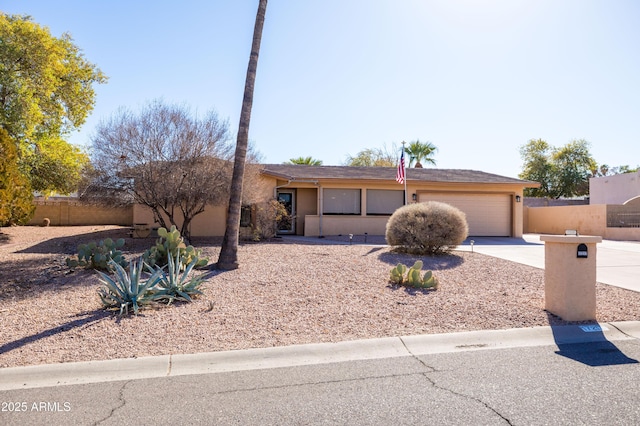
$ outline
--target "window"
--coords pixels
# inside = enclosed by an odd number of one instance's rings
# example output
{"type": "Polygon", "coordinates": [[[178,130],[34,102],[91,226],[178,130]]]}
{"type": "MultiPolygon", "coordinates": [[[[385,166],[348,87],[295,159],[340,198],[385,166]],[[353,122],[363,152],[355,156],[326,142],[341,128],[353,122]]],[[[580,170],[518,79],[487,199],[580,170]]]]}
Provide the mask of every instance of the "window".
{"type": "Polygon", "coordinates": [[[247,227],[251,226],[252,220],[252,210],[251,206],[246,205],[241,207],[240,227],[247,227]]]}
{"type": "Polygon", "coordinates": [[[400,190],[383,190],[369,189],[367,192],[367,199],[366,203],[367,207],[367,215],[390,215],[394,213],[397,208],[404,206],[404,191],[400,190]]]}
{"type": "Polygon", "coordinates": [[[361,191],[358,189],[336,189],[331,188],[323,190],[323,214],[350,215],[361,215],[361,191]]]}

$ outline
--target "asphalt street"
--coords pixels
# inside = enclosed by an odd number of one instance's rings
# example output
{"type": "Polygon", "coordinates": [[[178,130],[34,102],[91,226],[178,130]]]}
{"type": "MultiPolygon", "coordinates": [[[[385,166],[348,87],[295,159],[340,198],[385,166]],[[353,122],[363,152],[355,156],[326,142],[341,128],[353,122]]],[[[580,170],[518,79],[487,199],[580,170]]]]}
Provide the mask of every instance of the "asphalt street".
{"type": "Polygon", "coordinates": [[[640,367],[640,322],[462,333],[385,339],[222,353],[177,358],[162,367],[147,360],[132,360],[125,369],[113,364],[90,363],[82,368],[52,375],[61,385],[53,386],[45,381],[46,365],[24,375],[24,384],[16,374],[19,369],[3,369],[11,374],[0,375],[0,384],[9,390],[0,391],[0,425],[106,425],[139,424],[170,425],[183,424],[258,425],[374,424],[441,425],[567,425],[585,424],[631,425],[640,423],[640,367]],[[91,367],[104,374],[82,383],[83,376],[91,367]],[[143,377],[146,364],[149,377],[143,377]]]}

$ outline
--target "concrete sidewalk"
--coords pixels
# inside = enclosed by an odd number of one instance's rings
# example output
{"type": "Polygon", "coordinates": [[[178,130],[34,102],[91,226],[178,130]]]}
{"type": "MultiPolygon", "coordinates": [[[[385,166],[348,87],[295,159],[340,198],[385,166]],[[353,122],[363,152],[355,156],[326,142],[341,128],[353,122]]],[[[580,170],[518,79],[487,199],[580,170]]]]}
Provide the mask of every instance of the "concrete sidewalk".
{"type": "MultiPolygon", "coordinates": [[[[631,290],[640,292],[640,242],[629,242],[604,240],[597,245],[596,273],[598,282],[631,290]]],[[[544,244],[540,239],[540,235],[534,234],[526,234],[521,238],[487,237],[468,238],[457,250],[466,251],[472,251],[470,240],[474,241],[473,248],[474,252],[501,258],[511,261],[524,264],[538,268],[544,269],[544,244]]]]}

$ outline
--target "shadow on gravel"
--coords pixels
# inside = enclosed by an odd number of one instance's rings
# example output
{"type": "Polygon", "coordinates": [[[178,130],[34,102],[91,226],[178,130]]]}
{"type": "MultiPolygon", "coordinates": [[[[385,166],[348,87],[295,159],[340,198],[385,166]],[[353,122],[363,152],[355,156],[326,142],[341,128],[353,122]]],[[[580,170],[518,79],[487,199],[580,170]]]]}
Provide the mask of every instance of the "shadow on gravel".
{"type": "MultiPolygon", "coordinates": [[[[407,294],[411,296],[415,296],[420,294],[424,295],[435,294],[436,289],[418,288],[408,287],[392,284],[390,284],[386,287],[395,292],[396,291],[402,290],[407,294]]],[[[400,301],[398,301],[395,303],[405,305],[408,303],[400,301]]]]}
{"type": "Polygon", "coordinates": [[[8,244],[11,240],[11,239],[10,235],[2,233],[1,228],[0,230],[0,244],[8,244]]]}
{"type": "Polygon", "coordinates": [[[40,296],[48,292],[53,292],[57,293],[66,289],[77,287],[84,287],[97,288],[99,281],[96,272],[92,270],[77,269],[71,272],[66,265],[63,258],[49,260],[32,259],[8,262],[0,262],[0,304],[19,301],[40,296]]]}
{"type": "MultiPolygon", "coordinates": [[[[38,296],[47,292],[57,292],[67,288],[88,286],[97,288],[100,283],[94,270],[79,268],[71,271],[66,264],[66,259],[76,254],[78,245],[83,243],[96,242],[109,238],[116,240],[123,237],[125,243],[122,249],[126,260],[134,259],[155,244],[157,237],[156,233],[146,238],[131,238],[129,227],[119,227],[112,229],[95,229],[80,233],[72,229],[67,236],[60,236],[59,232],[50,238],[34,242],[30,246],[11,252],[10,246],[7,258],[0,256],[0,304],[10,301],[19,301],[38,296]],[[17,256],[11,256],[14,252],[17,256]]],[[[214,260],[221,238],[193,238],[193,245],[203,249],[203,253],[210,261],[214,260]]],[[[14,242],[11,235],[0,233],[0,245],[14,242]]],[[[39,228],[44,234],[46,238],[47,228],[39,228]]]]}
{"type": "Polygon", "coordinates": [[[417,259],[423,261],[423,270],[442,270],[456,268],[464,263],[464,258],[461,256],[456,254],[452,254],[437,256],[419,256],[401,253],[391,252],[385,252],[378,256],[379,260],[393,266],[394,266],[401,262],[409,267],[413,265],[417,259]]]}
{"type": "Polygon", "coordinates": [[[51,238],[37,243],[31,246],[15,253],[46,254],[57,253],[71,255],[76,253],[78,244],[85,244],[93,241],[96,242],[109,238],[116,240],[123,237],[127,243],[125,247],[133,245],[132,242],[143,241],[148,241],[147,245],[153,244],[153,239],[145,239],[135,240],[129,237],[129,232],[127,228],[122,228],[118,229],[112,229],[73,235],[66,237],[61,237],[51,238]]]}
{"type": "Polygon", "coordinates": [[[0,348],[0,354],[3,354],[48,337],[66,332],[73,329],[96,323],[108,317],[112,317],[112,314],[103,310],[86,312],[76,315],[79,318],[30,336],[25,337],[14,341],[3,344],[0,348]]]}
{"type": "Polygon", "coordinates": [[[574,323],[568,323],[572,325],[553,325],[559,318],[552,314],[547,312],[555,342],[558,347],[556,354],[573,360],[592,367],[596,367],[629,364],[638,364],[637,360],[628,357],[614,344],[607,339],[603,332],[602,326],[596,322],[574,323]]]}

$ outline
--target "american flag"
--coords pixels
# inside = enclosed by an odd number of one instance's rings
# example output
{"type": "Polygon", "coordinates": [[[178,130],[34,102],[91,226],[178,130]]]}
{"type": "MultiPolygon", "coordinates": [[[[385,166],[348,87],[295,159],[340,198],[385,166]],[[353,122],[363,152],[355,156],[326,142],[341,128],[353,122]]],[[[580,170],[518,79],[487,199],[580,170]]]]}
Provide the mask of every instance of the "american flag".
{"type": "Polygon", "coordinates": [[[404,150],[403,148],[401,155],[397,170],[396,177],[396,181],[399,183],[403,184],[405,181],[405,167],[404,154],[404,150]]]}

